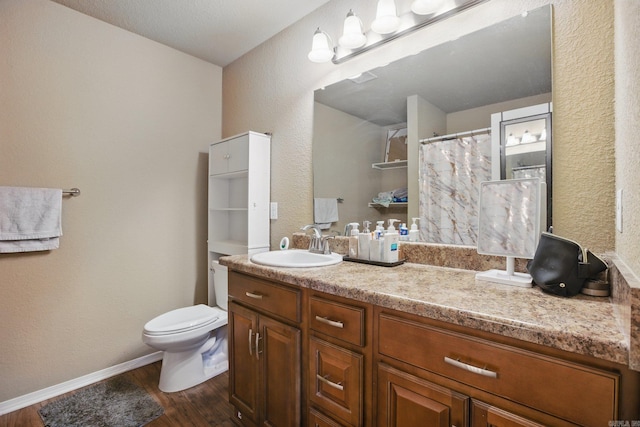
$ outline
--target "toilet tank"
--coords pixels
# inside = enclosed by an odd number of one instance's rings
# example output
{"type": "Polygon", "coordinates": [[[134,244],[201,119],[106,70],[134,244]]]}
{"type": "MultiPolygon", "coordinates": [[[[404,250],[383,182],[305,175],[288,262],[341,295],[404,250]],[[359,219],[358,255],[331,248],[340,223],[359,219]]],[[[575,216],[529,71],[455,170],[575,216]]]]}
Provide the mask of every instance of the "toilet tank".
{"type": "Polygon", "coordinates": [[[212,280],[213,284],[213,289],[209,289],[209,306],[218,306],[226,311],[228,306],[228,271],[226,266],[220,265],[217,260],[212,260],[212,270],[213,276],[212,280]]]}

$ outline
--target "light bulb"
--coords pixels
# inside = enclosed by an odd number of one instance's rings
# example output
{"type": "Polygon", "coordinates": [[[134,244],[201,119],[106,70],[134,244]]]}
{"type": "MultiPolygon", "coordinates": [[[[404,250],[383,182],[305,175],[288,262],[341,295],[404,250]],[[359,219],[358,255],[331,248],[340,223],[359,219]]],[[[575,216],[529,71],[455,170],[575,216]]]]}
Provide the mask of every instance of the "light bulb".
{"type": "Polygon", "coordinates": [[[360,19],[350,10],[344,22],[343,30],[343,34],[338,41],[339,45],[348,49],[355,49],[364,46],[366,42],[366,37],[363,32],[362,23],[360,19]]]}
{"type": "Polygon", "coordinates": [[[398,28],[400,24],[400,19],[397,15],[396,5],[394,0],[378,0],[376,18],[372,23],[371,30],[379,34],[387,34],[395,32],[398,28]]]}
{"type": "Polygon", "coordinates": [[[411,5],[411,9],[413,13],[420,15],[427,15],[436,13],[443,4],[443,0],[414,0],[411,5]]]}
{"type": "Polygon", "coordinates": [[[308,55],[308,59],[313,62],[320,63],[327,62],[331,60],[334,55],[333,44],[328,34],[318,28],[317,29],[314,34],[312,44],[312,48],[308,55]]]}

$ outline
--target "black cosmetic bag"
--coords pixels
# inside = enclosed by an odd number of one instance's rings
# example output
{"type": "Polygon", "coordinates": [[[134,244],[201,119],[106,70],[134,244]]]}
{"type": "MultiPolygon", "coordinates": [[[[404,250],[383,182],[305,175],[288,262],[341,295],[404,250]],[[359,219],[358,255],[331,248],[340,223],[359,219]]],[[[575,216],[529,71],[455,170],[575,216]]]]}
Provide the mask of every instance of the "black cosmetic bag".
{"type": "Polygon", "coordinates": [[[545,292],[566,297],[574,296],[580,292],[586,280],[596,280],[601,272],[605,271],[608,267],[603,260],[576,242],[550,233],[542,232],[533,260],[529,261],[527,268],[532,277],[534,283],[540,287],[545,292]]]}

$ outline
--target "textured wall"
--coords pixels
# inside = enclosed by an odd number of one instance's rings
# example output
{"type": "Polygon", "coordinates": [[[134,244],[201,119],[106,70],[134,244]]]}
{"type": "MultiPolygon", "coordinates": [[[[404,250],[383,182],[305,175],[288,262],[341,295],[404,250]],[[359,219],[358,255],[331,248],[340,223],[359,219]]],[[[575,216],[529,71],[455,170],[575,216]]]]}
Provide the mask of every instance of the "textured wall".
{"type": "Polygon", "coordinates": [[[638,140],[640,132],[640,3],[636,0],[616,0],[615,5],[616,39],[615,61],[616,69],[616,188],[623,191],[623,225],[622,233],[617,233],[616,250],[619,256],[636,274],[640,274],[640,151],[638,147],[638,140]]]}
{"type": "Polygon", "coordinates": [[[313,90],[325,85],[502,20],[526,10],[549,4],[553,5],[554,24],[553,93],[554,108],[553,127],[554,220],[556,233],[579,241],[598,252],[614,249],[615,229],[614,218],[614,125],[613,0],[600,1],[548,0],[492,0],[455,17],[428,27],[338,66],[331,64],[314,64],[306,59],[313,30],[318,25],[331,34],[339,34],[344,12],[351,7],[359,11],[364,22],[371,22],[374,12],[370,2],[333,0],[223,70],[223,134],[228,135],[249,129],[274,131],[272,158],[272,200],[280,203],[279,219],[272,222],[272,247],[285,235],[289,235],[312,218],[312,186],[311,149],[313,129],[313,90]]]}
{"type": "Polygon", "coordinates": [[[45,0],[1,0],[0,11],[0,186],[80,187],[82,196],[63,200],[63,233],[59,249],[50,252],[0,255],[0,402],[136,358],[154,351],[140,340],[144,323],[167,310],[206,301],[207,277],[206,232],[206,185],[208,143],[221,136],[221,94],[222,69],[45,0]]]}

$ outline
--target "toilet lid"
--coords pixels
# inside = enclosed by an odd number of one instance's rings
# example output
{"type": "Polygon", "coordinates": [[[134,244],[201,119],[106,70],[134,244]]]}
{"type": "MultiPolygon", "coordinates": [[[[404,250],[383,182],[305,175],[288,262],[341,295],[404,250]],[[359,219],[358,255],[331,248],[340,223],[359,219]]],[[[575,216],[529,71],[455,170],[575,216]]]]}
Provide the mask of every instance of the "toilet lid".
{"type": "Polygon", "coordinates": [[[144,329],[147,334],[165,334],[181,332],[195,329],[214,322],[220,317],[218,310],[203,304],[181,308],[170,311],[155,318],[145,324],[144,329]]]}

